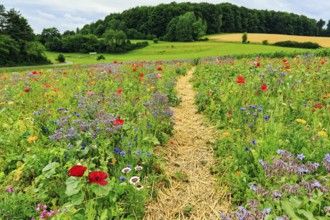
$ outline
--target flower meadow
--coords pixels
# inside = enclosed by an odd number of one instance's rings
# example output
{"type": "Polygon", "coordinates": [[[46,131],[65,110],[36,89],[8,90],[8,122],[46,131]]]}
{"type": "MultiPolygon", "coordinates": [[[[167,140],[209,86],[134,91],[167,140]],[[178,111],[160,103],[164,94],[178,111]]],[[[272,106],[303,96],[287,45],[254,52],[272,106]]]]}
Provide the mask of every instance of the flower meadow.
{"type": "Polygon", "coordinates": [[[329,138],[330,122],[330,57],[320,57],[312,55],[297,55],[292,58],[273,58],[261,57],[238,59],[229,57],[209,59],[199,65],[194,76],[194,86],[197,91],[196,103],[199,111],[204,113],[219,129],[220,135],[214,149],[217,159],[217,166],[211,171],[218,174],[221,184],[227,187],[231,194],[232,201],[238,208],[236,212],[230,213],[221,213],[222,219],[330,219],[330,196],[329,192],[330,182],[330,142],[329,138]]]}
{"type": "Polygon", "coordinates": [[[142,219],[145,201],[155,196],[153,184],[162,179],[161,162],[154,154],[154,146],[166,143],[173,129],[172,110],[168,107],[177,105],[180,101],[176,96],[174,88],[176,81],[176,73],[184,73],[189,65],[178,61],[162,62],[114,63],[90,66],[80,66],[64,69],[51,69],[6,73],[0,75],[0,191],[0,219],[142,219]]]}

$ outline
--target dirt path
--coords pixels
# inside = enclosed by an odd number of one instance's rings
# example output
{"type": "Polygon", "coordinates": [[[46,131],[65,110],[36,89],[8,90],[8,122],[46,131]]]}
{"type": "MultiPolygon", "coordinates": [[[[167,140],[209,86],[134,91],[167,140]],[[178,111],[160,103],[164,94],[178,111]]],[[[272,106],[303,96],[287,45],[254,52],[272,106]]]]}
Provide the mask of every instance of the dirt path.
{"type": "Polygon", "coordinates": [[[203,116],[197,113],[197,108],[193,101],[195,95],[192,84],[188,81],[192,78],[193,69],[191,69],[186,76],[179,78],[176,88],[179,96],[182,100],[181,104],[173,109],[175,113],[174,116],[175,121],[174,134],[169,142],[169,147],[166,158],[166,173],[169,179],[170,187],[164,187],[159,189],[157,199],[148,205],[144,220],[151,220],[191,219],[206,220],[220,219],[220,213],[228,210],[229,205],[225,193],[220,189],[216,190],[216,180],[210,173],[209,169],[214,163],[211,143],[213,143],[217,134],[216,129],[205,123],[203,116]]]}

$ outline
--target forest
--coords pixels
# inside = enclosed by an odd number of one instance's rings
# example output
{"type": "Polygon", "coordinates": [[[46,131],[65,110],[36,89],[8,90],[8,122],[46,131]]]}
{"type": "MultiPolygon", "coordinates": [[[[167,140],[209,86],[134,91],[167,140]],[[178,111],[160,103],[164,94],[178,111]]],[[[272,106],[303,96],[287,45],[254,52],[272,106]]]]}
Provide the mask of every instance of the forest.
{"type": "Polygon", "coordinates": [[[0,5],[0,66],[41,64],[50,63],[43,54],[44,50],[56,52],[75,52],[86,53],[91,52],[114,53],[122,53],[147,46],[148,42],[131,43],[132,39],[152,40],[157,43],[158,40],[188,42],[206,40],[205,35],[223,33],[266,33],[311,36],[330,36],[330,21],[312,19],[305,16],[292,13],[250,9],[227,3],[216,4],[204,3],[177,3],[173,2],[169,4],[161,4],[157,6],[140,6],[126,10],[121,13],[111,13],[103,19],[85,25],[80,29],[64,31],[63,35],[56,27],[44,28],[41,34],[34,34],[26,19],[15,9],[6,10],[3,5],[0,5]]]}

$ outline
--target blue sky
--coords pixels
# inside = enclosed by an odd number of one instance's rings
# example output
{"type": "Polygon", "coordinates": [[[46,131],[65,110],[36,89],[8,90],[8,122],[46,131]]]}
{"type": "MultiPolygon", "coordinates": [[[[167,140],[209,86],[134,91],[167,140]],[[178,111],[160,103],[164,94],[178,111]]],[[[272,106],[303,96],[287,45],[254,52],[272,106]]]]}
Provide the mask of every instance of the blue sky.
{"type": "MultiPolygon", "coordinates": [[[[62,33],[66,30],[74,30],[78,27],[80,28],[87,24],[104,18],[108,14],[122,11],[133,7],[145,5],[157,5],[163,3],[169,3],[174,1],[172,0],[165,1],[151,0],[68,0],[1,0],[0,4],[4,5],[7,10],[13,8],[20,12],[27,20],[36,33],[40,33],[44,28],[55,27],[62,33]]],[[[208,2],[215,4],[225,2],[229,2],[241,6],[253,9],[262,9],[292,12],[300,15],[302,14],[317,20],[322,19],[326,21],[330,20],[330,0],[223,0],[212,0],[196,1],[192,0],[188,2],[208,2]]],[[[186,2],[188,1],[175,1],[178,2],[186,2]]]]}

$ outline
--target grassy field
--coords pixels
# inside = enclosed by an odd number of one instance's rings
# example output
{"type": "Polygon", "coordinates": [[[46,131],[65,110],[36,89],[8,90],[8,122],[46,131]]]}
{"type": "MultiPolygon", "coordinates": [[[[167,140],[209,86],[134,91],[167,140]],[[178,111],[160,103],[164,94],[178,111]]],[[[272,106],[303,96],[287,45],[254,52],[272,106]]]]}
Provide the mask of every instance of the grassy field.
{"type": "MultiPolygon", "coordinates": [[[[280,51],[302,51],[301,49],[297,49],[259,45],[252,45],[236,43],[225,43],[214,41],[210,41],[206,42],[193,42],[189,43],[175,42],[160,42],[156,44],[152,42],[150,42],[148,47],[123,54],[103,54],[106,59],[101,62],[106,62],[115,60],[120,61],[154,60],[163,60],[186,59],[191,59],[200,57],[219,56],[237,54],[264,53],[268,53],[280,51]]],[[[94,55],[75,53],[64,54],[67,61],[71,61],[75,64],[94,64],[99,62],[96,59],[98,55],[94,55]]],[[[55,59],[59,53],[47,52],[47,55],[52,62],[55,62],[55,59]]]]}
{"type": "MultiPolygon", "coordinates": [[[[267,46],[260,44],[243,44],[236,42],[221,42],[215,39],[225,36],[233,36],[231,35],[215,35],[210,37],[211,40],[203,42],[192,42],[188,43],[182,42],[165,42],[161,41],[156,44],[149,40],[149,46],[123,54],[104,54],[105,60],[96,61],[96,58],[102,53],[98,54],[68,53],[63,53],[67,62],[72,63],[67,66],[74,65],[92,64],[113,62],[114,60],[119,61],[164,60],[189,59],[199,58],[213,56],[222,56],[238,54],[252,54],[282,52],[301,52],[306,50],[302,49],[271,46],[267,46]]],[[[57,66],[48,65],[50,66],[4,68],[0,68],[0,72],[15,71],[30,69],[38,69],[53,68],[57,66]]],[[[46,52],[47,57],[55,64],[57,63],[56,59],[59,53],[57,52],[46,52]]],[[[249,33],[249,41],[252,36],[249,33]]],[[[241,34],[236,34],[239,35],[241,38],[241,34]]]]}
{"type": "MultiPolygon", "coordinates": [[[[289,35],[273,34],[264,34],[252,33],[248,33],[248,41],[255,43],[262,43],[263,39],[268,41],[268,43],[273,43],[281,41],[286,41],[288,40],[300,42],[312,42],[317,43],[323,47],[325,47],[329,48],[330,46],[330,37],[322,37],[300,36],[289,35]]],[[[232,34],[228,34],[214,35],[207,37],[210,39],[221,41],[230,42],[241,42],[242,40],[242,33],[236,33],[232,34]]]]}

